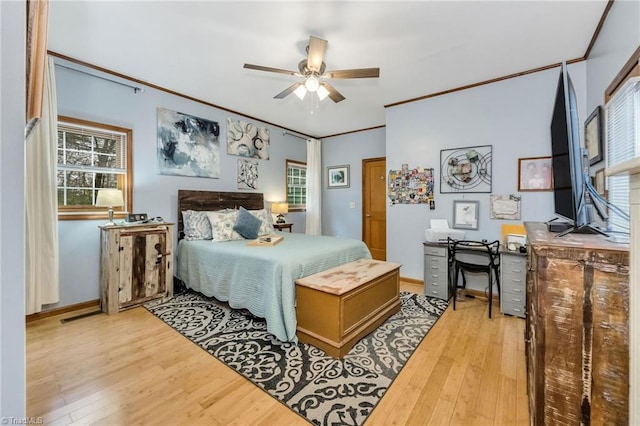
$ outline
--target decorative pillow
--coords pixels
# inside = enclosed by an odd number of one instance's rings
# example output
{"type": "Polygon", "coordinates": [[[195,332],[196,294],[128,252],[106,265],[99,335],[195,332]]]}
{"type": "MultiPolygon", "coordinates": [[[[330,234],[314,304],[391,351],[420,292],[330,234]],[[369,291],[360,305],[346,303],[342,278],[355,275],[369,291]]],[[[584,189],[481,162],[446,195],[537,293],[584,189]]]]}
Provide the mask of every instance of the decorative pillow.
{"type": "Polygon", "coordinates": [[[240,206],[236,223],[233,228],[233,229],[245,238],[248,239],[254,239],[258,237],[258,232],[262,224],[262,220],[258,218],[247,210],[240,206]]]}
{"type": "Polygon", "coordinates": [[[273,234],[275,231],[273,225],[272,217],[270,213],[265,209],[259,210],[250,210],[249,212],[259,219],[261,220],[261,225],[258,231],[258,235],[266,235],[273,234]]]}
{"type": "Polygon", "coordinates": [[[183,220],[184,240],[199,240],[212,239],[212,230],[210,222],[205,211],[199,211],[187,210],[182,212],[183,220]]]}
{"type": "Polygon", "coordinates": [[[215,241],[243,240],[242,236],[233,230],[233,228],[237,220],[238,211],[234,210],[222,210],[224,211],[207,212],[207,216],[209,220],[212,230],[212,239],[215,241]]]}

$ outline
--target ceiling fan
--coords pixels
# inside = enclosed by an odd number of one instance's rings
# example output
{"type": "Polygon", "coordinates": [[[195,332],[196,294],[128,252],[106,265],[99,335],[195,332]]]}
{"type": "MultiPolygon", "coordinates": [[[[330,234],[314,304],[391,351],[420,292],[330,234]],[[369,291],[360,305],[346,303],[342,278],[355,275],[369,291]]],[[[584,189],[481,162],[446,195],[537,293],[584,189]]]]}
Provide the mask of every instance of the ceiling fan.
{"type": "Polygon", "coordinates": [[[302,100],[307,92],[316,92],[321,101],[328,96],[334,103],[338,103],[346,98],[324,79],[374,78],[379,77],[379,68],[370,68],[354,69],[331,71],[325,71],[325,64],[323,60],[328,41],[310,35],[309,43],[307,47],[307,58],[299,62],[298,67],[298,71],[293,71],[250,64],[245,63],[243,68],[292,75],[298,77],[304,77],[304,81],[296,82],[275,96],[276,99],[281,99],[294,92],[302,100]]]}

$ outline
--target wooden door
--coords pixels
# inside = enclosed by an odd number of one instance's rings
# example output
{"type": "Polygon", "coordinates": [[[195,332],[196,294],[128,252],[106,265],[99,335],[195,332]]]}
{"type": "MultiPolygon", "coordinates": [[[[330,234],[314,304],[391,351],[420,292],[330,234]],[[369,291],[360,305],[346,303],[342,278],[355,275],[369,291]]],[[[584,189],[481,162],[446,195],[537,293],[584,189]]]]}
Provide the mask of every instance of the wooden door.
{"type": "Polygon", "coordinates": [[[137,230],[129,233],[123,232],[120,237],[120,247],[119,258],[120,270],[119,301],[121,306],[136,304],[166,292],[166,257],[162,254],[166,253],[166,232],[160,228],[149,231],[143,231],[137,230]]]}
{"type": "Polygon", "coordinates": [[[368,246],[373,258],[379,260],[386,260],[386,207],[387,203],[386,190],[386,158],[374,158],[372,159],[364,159],[362,167],[363,173],[363,185],[362,189],[363,209],[362,216],[363,236],[363,240],[368,246]]]}

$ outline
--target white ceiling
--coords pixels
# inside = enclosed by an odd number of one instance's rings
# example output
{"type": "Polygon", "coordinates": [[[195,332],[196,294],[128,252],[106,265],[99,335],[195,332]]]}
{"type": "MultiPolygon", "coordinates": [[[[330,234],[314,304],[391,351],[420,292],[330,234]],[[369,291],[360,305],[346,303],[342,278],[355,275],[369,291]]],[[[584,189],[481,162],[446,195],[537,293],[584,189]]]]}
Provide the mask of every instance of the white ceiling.
{"type": "MultiPolygon", "coordinates": [[[[50,50],[301,133],[318,137],[385,125],[384,105],[391,104],[584,56],[608,0],[568,1],[428,1],[398,2],[360,1],[356,2],[278,1],[239,2],[149,1],[136,2],[114,1],[72,1],[52,0],[50,8],[49,43],[50,50]],[[297,81],[297,77],[243,69],[243,63],[249,63],[296,71],[298,62],[306,57],[305,48],[311,35],[328,40],[325,62],[328,70],[380,67],[380,79],[330,80],[331,84],[347,98],[336,105],[327,98],[316,106],[309,95],[302,101],[292,94],[281,101],[272,97],[297,81]]],[[[221,121],[225,117],[210,117],[221,121]]]]}

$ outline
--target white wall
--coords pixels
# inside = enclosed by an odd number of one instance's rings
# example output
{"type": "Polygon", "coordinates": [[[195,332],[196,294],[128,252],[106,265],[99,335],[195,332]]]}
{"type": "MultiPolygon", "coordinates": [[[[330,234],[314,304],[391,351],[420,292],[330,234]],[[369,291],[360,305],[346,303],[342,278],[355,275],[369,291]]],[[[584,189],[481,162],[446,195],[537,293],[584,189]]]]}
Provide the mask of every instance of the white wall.
{"type": "MultiPolygon", "coordinates": [[[[516,194],[518,187],[518,158],[546,156],[550,155],[550,123],[559,72],[557,68],[394,107],[386,109],[386,153],[388,169],[399,169],[404,162],[411,168],[418,166],[434,169],[436,181],[435,188],[435,210],[429,210],[428,205],[395,205],[387,208],[387,260],[402,263],[401,276],[423,280],[423,250],[424,232],[432,218],[445,218],[452,224],[452,200],[479,200],[479,230],[466,232],[466,237],[475,240],[486,239],[490,241],[501,238],[501,224],[529,221],[545,221],[554,217],[552,192],[522,192],[522,221],[491,220],[489,210],[489,193],[440,194],[440,150],[461,147],[492,145],[492,194],[516,194]]],[[[569,70],[578,98],[580,119],[584,120],[585,86],[585,64],[570,65],[569,70]]]]}
{"type": "Polygon", "coordinates": [[[25,418],[25,326],[24,317],[25,313],[24,288],[25,280],[24,265],[24,143],[25,79],[24,75],[25,63],[25,2],[0,2],[0,21],[1,35],[0,60],[2,67],[0,78],[1,103],[0,108],[0,289],[0,418],[25,418]]]}
{"type": "MultiPolygon", "coordinates": [[[[226,117],[255,122],[249,119],[160,91],[146,88],[144,93],[135,94],[132,89],[101,79],[57,66],[56,71],[58,110],[59,114],[133,129],[133,188],[135,213],[146,213],[151,217],[160,216],[172,222],[177,221],[177,190],[184,189],[226,191],[237,191],[237,162],[240,157],[226,154],[226,117]],[[215,179],[159,175],[157,171],[156,138],[157,107],[162,107],[216,121],[220,124],[221,178],[215,179]]],[[[59,303],[45,308],[68,305],[99,298],[99,226],[105,221],[59,221],[60,277],[61,298],[59,303]]],[[[284,135],[281,128],[268,126],[270,130],[271,143],[269,160],[259,160],[259,192],[263,192],[266,201],[285,200],[285,159],[306,160],[306,141],[289,135],[284,135]]],[[[287,214],[287,220],[294,223],[293,232],[305,232],[304,213],[292,213],[287,214]]]]}
{"type": "MultiPolygon", "coordinates": [[[[623,1],[617,0],[614,4],[609,13],[596,42],[591,50],[587,65],[587,97],[586,108],[588,115],[600,104],[603,108],[602,112],[604,125],[604,92],[623,66],[640,44],[640,1],[623,1]]],[[[594,175],[596,171],[605,167],[606,161],[606,148],[602,161],[593,165],[591,169],[591,175],[594,175]]]]}
{"type": "Polygon", "coordinates": [[[369,158],[385,157],[385,128],[380,128],[324,139],[322,143],[323,172],[322,217],[323,234],[361,240],[362,236],[362,160],[369,158]],[[327,166],[350,165],[350,186],[346,188],[337,188],[327,189],[327,166]]]}

